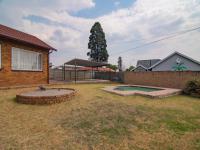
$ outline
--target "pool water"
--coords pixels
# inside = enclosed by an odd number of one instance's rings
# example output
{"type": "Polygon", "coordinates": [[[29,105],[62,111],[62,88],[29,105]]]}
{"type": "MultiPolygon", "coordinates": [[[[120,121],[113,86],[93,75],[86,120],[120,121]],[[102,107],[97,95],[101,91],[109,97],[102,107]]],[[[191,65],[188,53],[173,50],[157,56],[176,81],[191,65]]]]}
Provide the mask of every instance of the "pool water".
{"type": "Polygon", "coordinates": [[[115,90],[124,91],[139,91],[148,92],[159,91],[163,89],[153,88],[146,87],[132,86],[117,86],[119,87],[115,88],[115,90]]]}

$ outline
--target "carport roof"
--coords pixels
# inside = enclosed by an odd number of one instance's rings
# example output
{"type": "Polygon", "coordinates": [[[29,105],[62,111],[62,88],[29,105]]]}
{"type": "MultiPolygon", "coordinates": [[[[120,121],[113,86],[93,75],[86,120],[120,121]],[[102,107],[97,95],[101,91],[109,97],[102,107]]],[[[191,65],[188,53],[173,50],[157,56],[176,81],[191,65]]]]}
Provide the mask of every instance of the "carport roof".
{"type": "Polygon", "coordinates": [[[82,59],[78,59],[76,58],[74,59],[73,59],[65,63],[65,65],[74,65],[78,66],[93,67],[99,67],[106,66],[109,64],[107,63],[99,62],[91,61],[82,59]]]}

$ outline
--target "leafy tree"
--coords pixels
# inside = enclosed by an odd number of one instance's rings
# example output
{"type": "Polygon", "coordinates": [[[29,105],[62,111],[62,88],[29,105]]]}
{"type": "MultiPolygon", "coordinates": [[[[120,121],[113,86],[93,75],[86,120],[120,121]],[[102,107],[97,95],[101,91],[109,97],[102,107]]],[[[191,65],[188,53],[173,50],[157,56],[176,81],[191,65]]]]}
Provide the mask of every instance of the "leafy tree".
{"type": "Polygon", "coordinates": [[[118,67],[120,73],[122,70],[122,58],[121,55],[118,59],[118,67]]]}
{"type": "Polygon", "coordinates": [[[90,52],[87,53],[87,57],[88,55],[92,61],[101,62],[107,62],[109,56],[106,48],[107,48],[106,40],[105,38],[105,34],[102,28],[100,23],[99,22],[95,22],[95,23],[92,27],[90,31],[91,34],[89,38],[88,49],[90,49],[90,52]]]}
{"type": "Polygon", "coordinates": [[[131,71],[136,68],[134,66],[130,66],[130,67],[125,70],[127,71],[131,71]]]}
{"type": "Polygon", "coordinates": [[[115,65],[110,64],[106,67],[112,69],[116,71],[118,67],[115,65]]]}

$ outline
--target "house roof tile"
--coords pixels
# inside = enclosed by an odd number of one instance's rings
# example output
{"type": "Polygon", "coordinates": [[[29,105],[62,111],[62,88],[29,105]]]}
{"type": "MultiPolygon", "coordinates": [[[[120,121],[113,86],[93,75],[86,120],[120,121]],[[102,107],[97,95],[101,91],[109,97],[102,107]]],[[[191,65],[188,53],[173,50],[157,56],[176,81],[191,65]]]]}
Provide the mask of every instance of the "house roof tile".
{"type": "Polygon", "coordinates": [[[6,26],[0,24],[0,37],[2,38],[11,39],[9,40],[14,40],[28,44],[35,45],[33,46],[37,46],[50,50],[56,50],[56,49],[47,44],[38,38],[32,35],[22,32],[6,26]]]}
{"type": "Polygon", "coordinates": [[[159,59],[150,59],[148,60],[138,60],[137,62],[137,66],[142,66],[144,68],[148,68],[152,66],[161,60],[159,59]]]}

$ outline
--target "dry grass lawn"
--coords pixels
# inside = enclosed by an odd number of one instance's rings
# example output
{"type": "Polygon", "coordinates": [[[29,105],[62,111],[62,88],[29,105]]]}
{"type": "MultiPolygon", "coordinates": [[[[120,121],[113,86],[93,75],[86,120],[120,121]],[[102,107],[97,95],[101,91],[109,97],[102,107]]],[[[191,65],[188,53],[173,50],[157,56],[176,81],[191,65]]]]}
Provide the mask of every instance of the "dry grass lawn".
{"type": "Polygon", "coordinates": [[[22,89],[0,90],[0,149],[40,150],[53,149],[69,150],[98,149],[107,150],[112,149],[127,150],[131,149],[142,150],[152,149],[169,150],[187,150],[200,149],[200,99],[183,96],[176,96],[160,100],[158,99],[154,100],[138,96],[134,96],[124,97],[104,92],[100,89],[107,84],[82,84],[74,85],[56,86],[59,87],[67,87],[74,88],[78,90],[76,97],[70,101],[54,105],[42,106],[38,106],[19,104],[15,102],[15,95],[20,92],[32,90],[26,88],[22,89]]]}

